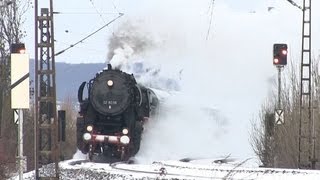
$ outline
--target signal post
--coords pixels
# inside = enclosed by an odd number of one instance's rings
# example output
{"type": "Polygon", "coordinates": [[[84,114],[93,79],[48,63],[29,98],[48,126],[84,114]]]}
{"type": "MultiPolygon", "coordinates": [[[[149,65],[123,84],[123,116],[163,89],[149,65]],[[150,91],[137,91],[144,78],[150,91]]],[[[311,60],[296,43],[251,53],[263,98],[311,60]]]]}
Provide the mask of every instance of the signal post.
{"type": "Polygon", "coordinates": [[[11,93],[11,107],[14,111],[14,120],[17,125],[18,123],[18,148],[17,163],[19,171],[19,180],[23,180],[23,173],[26,169],[26,159],[23,155],[23,109],[29,109],[29,58],[28,54],[25,54],[25,45],[21,43],[16,44],[12,44],[11,47],[11,87],[10,85],[11,93]]]}
{"type": "MultiPolygon", "coordinates": [[[[287,44],[274,44],[273,47],[273,65],[275,65],[278,71],[278,101],[274,116],[275,117],[274,122],[274,143],[275,149],[278,149],[278,144],[277,142],[279,141],[277,137],[278,137],[277,132],[276,130],[277,126],[283,125],[285,123],[284,110],[281,103],[281,72],[285,65],[287,65],[287,57],[288,49],[287,44]]],[[[277,153],[275,153],[274,158],[274,167],[277,167],[277,153]]]]}
{"type": "MultiPolygon", "coordinates": [[[[283,114],[283,110],[281,106],[281,72],[285,65],[287,65],[287,57],[288,49],[287,44],[274,44],[273,47],[273,65],[275,65],[278,70],[278,101],[277,108],[278,112],[282,111],[283,114]]],[[[276,124],[283,124],[284,122],[284,118],[280,119],[278,119],[276,120],[276,124]],[[279,122],[280,121],[282,122],[279,122]]]]}

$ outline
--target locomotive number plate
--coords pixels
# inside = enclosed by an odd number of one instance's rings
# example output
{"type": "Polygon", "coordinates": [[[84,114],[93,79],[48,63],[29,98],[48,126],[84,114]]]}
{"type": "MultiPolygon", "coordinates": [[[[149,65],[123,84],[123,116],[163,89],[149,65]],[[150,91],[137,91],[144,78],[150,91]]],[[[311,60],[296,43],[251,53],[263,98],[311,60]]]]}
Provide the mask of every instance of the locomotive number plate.
{"type": "Polygon", "coordinates": [[[117,105],[117,101],[109,101],[107,100],[102,102],[104,103],[102,104],[107,105],[117,105]]]}

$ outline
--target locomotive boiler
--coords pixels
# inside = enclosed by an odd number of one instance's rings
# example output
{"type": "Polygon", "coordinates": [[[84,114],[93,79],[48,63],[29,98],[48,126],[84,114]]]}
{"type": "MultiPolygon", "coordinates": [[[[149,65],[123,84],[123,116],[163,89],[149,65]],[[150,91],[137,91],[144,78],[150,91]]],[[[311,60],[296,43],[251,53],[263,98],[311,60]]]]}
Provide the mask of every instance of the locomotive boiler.
{"type": "Polygon", "coordinates": [[[77,119],[77,147],[83,153],[89,155],[90,161],[94,155],[99,155],[121,161],[126,160],[133,156],[139,151],[144,122],[156,114],[159,101],[156,95],[152,90],[137,83],[133,75],[117,69],[113,69],[109,63],[108,68],[96,74],[96,76],[88,82],[83,82],[80,86],[78,92],[78,100],[80,104],[80,108],[79,115],[77,119]],[[86,99],[83,95],[86,87],[87,93],[86,99]]]}

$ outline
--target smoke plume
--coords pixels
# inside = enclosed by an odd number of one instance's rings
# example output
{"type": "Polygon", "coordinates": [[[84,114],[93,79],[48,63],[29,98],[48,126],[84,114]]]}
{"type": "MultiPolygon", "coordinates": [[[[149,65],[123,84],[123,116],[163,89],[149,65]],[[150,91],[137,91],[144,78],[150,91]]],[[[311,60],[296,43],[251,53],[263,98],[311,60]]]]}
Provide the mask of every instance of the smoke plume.
{"type": "Polygon", "coordinates": [[[142,55],[144,52],[148,50],[154,46],[154,43],[150,37],[141,30],[140,30],[138,26],[131,23],[127,21],[121,25],[120,26],[116,32],[110,37],[108,47],[107,63],[110,63],[115,65],[116,66],[121,66],[121,65],[126,63],[126,61],[130,59],[134,56],[142,55]]]}

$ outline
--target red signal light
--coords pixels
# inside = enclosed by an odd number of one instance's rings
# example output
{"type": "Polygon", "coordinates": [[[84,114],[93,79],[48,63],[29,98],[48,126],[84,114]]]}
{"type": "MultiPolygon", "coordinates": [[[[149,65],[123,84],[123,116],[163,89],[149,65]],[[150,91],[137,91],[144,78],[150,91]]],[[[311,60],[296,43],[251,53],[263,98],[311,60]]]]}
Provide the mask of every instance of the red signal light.
{"type": "Polygon", "coordinates": [[[20,49],[19,52],[21,54],[25,54],[26,53],[26,49],[20,49]]]}
{"type": "Polygon", "coordinates": [[[11,44],[10,49],[11,53],[25,54],[26,50],[25,48],[25,44],[23,43],[13,43],[15,44],[11,44]]]}
{"type": "Polygon", "coordinates": [[[287,51],[288,50],[284,49],[280,52],[284,55],[287,55],[287,51]]]}
{"type": "Polygon", "coordinates": [[[287,57],[288,49],[287,44],[274,44],[273,47],[273,64],[279,66],[283,66],[287,64],[287,57]]]}

